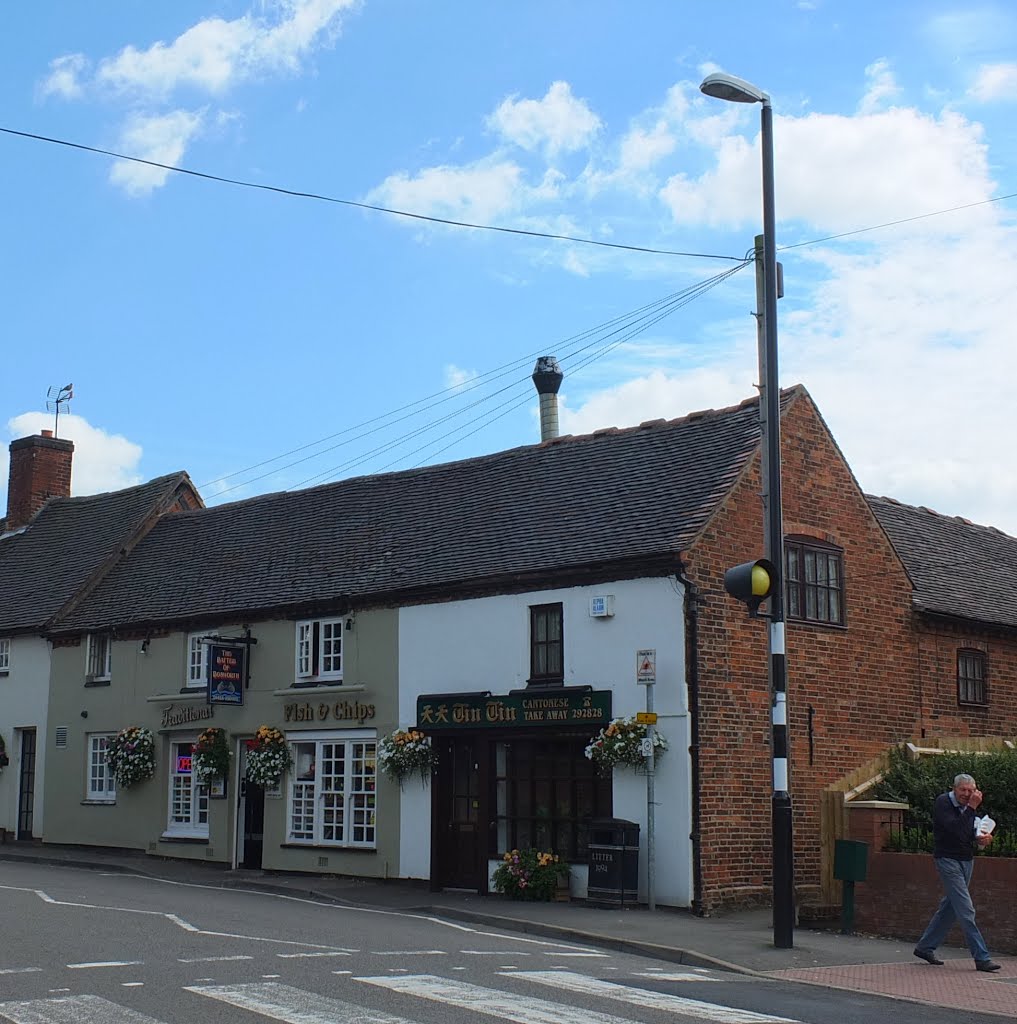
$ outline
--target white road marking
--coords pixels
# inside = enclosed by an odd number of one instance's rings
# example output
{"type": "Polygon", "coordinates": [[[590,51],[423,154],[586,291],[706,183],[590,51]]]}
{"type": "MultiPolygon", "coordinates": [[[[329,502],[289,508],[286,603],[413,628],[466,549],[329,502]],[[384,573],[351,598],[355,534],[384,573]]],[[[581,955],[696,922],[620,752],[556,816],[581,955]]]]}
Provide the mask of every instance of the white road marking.
{"type": "Polygon", "coordinates": [[[544,955],[565,958],[607,958],[611,954],[592,952],[573,952],[551,951],[544,951],[544,955]]]}
{"type": "Polygon", "coordinates": [[[370,955],[381,956],[410,956],[433,955],[448,955],[448,951],[431,949],[429,950],[384,950],[368,951],[370,955]]]}
{"type": "Polygon", "coordinates": [[[720,979],[699,973],[674,972],[670,973],[653,973],[653,974],[646,972],[633,972],[634,977],[642,977],[673,982],[714,982],[720,979]]]}
{"type": "Polygon", "coordinates": [[[620,1001],[626,1004],[687,1014],[700,1020],[713,1021],[719,1024],[801,1024],[789,1018],[719,1005],[673,995],[648,991],[635,987],[577,974],[541,972],[520,972],[511,976],[577,993],[620,1001]]]}
{"type": "Polygon", "coordinates": [[[441,977],[424,975],[397,977],[363,977],[354,980],[391,989],[400,993],[427,999],[465,1009],[471,1012],[496,1016],[522,1024],[633,1024],[619,1017],[558,1003],[518,995],[441,977]]]}
{"type": "Polygon", "coordinates": [[[141,982],[128,982],[122,983],[122,987],[143,987],[145,983],[141,982]]]}
{"type": "MultiPolygon", "coordinates": [[[[496,950],[492,951],[478,950],[460,950],[460,953],[465,955],[486,956],[499,956],[503,957],[516,956],[529,956],[533,954],[522,951],[514,951],[496,950]]],[[[556,952],[548,955],[558,955],[556,952]]]]}
{"type": "Polygon", "coordinates": [[[331,950],[329,951],[299,952],[293,953],[277,953],[276,956],[280,958],[292,959],[297,958],[345,957],[350,955],[349,951],[331,950]]]}
{"type": "Polygon", "coordinates": [[[189,987],[185,990],[289,1024],[412,1024],[406,1019],[371,1010],[325,996],[276,983],[254,983],[228,986],[189,987]]]}
{"type": "Polygon", "coordinates": [[[18,968],[0,969],[0,975],[7,975],[25,973],[40,972],[42,969],[38,967],[24,967],[22,968],[18,968]]]}
{"type": "Polygon", "coordinates": [[[163,1024],[158,1020],[95,995],[80,995],[69,997],[0,1003],[0,1014],[15,1024],[163,1024]]]}
{"type": "Polygon", "coordinates": [[[251,956],[245,955],[234,955],[230,956],[218,956],[194,958],[178,958],[178,962],[183,963],[220,962],[237,961],[245,961],[255,959],[251,956]]]}
{"type": "Polygon", "coordinates": [[[143,961],[110,961],[106,962],[87,962],[65,965],[69,969],[81,969],[106,968],[143,965],[143,961]]]}

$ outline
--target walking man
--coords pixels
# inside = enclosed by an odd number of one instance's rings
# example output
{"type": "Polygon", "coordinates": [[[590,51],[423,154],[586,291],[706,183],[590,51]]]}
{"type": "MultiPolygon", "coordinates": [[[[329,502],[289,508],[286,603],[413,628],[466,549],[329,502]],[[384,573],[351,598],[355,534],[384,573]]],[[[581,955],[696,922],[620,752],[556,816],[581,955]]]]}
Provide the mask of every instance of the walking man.
{"type": "Polygon", "coordinates": [[[944,940],[955,921],[959,921],[978,971],[996,972],[1002,966],[991,960],[984,940],[975,922],[975,911],[968,889],[972,873],[974,849],[988,846],[993,836],[976,834],[976,811],[982,803],[983,796],[971,775],[962,773],[955,777],[952,791],[940,795],[934,802],[934,861],[942,882],[945,894],[914,950],[914,955],[932,965],[940,966],[945,962],[935,956],[935,951],[944,940]]]}

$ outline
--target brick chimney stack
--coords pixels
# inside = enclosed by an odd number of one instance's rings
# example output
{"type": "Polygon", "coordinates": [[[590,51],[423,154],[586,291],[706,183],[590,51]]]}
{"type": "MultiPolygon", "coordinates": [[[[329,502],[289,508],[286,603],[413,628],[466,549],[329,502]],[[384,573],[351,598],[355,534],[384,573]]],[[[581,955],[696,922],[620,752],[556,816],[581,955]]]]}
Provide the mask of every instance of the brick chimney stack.
{"type": "Polygon", "coordinates": [[[70,440],[54,438],[51,430],[43,430],[40,434],[11,441],[7,517],[3,527],[8,531],[20,528],[28,523],[49,497],[66,497],[70,495],[72,461],[74,446],[70,440]]]}

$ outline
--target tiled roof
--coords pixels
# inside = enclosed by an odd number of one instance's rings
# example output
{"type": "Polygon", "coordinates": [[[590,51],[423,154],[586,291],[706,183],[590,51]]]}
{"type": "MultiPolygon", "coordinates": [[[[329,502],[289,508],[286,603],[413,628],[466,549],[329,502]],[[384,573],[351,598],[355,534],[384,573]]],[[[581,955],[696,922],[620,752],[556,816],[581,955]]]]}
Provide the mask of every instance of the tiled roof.
{"type": "Polygon", "coordinates": [[[144,484],[113,492],[81,497],[50,499],[24,529],[0,539],[0,633],[42,629],[51,618],[64,607],[108,560],[116,555],[155,510],[187,480],[186,474],[178,473],[155,479],[144,484]]]}
{"type": "Polygon", "coordinates": [[[919,610],[991,624],[1017,627],[1017,590],[1013,587],[1017,574],[1017,539],[994,528],[974,524],[964,519],[942,515],[927,508],[909,506],[890,498],[867,496],[869,504],[898,553],[914,584],[914,604],[919,610]]]}
{"type": "MultiPolygon", "coordinates": [[[[349,479],[303,491],[274,494],[164,518],[79,610],[58,624],[60,631],[177,622],[195,618],[222,619],[329,602],[376,603],[448,591],[504,586],[539,573],[547,579],[657,559],[660,565],[689,545],[738,476],[759,442],[758,403],[754,398],[737,407],[553,441],[418,470],[349,479]]],[[[785,407],[802,389],[785,392],[785,407]]]]}

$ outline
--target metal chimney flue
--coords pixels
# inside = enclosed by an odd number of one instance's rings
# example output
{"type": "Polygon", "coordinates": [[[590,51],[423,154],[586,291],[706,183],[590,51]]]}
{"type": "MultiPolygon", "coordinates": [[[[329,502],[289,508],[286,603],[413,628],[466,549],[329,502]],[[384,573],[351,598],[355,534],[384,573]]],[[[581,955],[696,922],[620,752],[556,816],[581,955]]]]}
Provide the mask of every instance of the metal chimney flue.
{"type": "Polygon", "coordinates": [[[563,380],[563,374],[556,358],[552,356],[538,357],[532,377],[540,400],[540,414],[541,442],[559,437],[559,427],[557,395],[563,380]]]}

